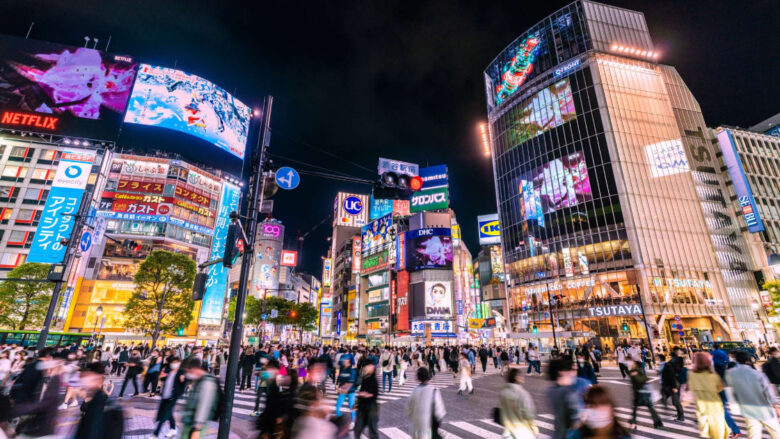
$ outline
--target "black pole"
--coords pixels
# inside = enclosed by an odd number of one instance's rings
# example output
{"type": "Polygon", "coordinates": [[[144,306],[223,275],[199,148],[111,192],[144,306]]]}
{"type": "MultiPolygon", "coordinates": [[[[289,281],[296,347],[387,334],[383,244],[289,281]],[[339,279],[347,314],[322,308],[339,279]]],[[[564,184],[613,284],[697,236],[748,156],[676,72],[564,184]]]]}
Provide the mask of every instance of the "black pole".
{"type": "Polygon", "coordinates": [[[88,213],[91,203],[93,190],[84,190],[79,208],[75,216],[73,227],[67,241],[65,254],[63,261],[63,268],[62,279],[58,280],[54,285],[46,316],[39,335],[37,346],[37,352],[40,352],[45,346],[53,319],[57,309],[60,295],[63,285],[67,283],[69,275],[69,268],[75,252],[74,248],[80,239],[80,235],[77,239],[76,237],[83,227],[84,221],[88,213]]]}
{"type": "Polygon", "coordinates": [[[262,124],[259,131],[256,151],[252,158],[257,158],[252,165],[252,176],[250,182],[250,191],[247,195],[248,205],[246,209],[245,231],[249,242],[245,243],[240,275],[228,356],[224,390],[225,402],[225,414],[220,418],[217,439],[229,439],[234,396],[238,371],[238,361],[243,334],[243,316],[247,294],[248,279],[253,259],[254,243],[257,225],[257,217],[263,201],[263,170],[265,162],[265,151],[268,139],[271,110],[273,100],[272,96],[267,96],[263,107],[262,124]]]}
{"type": "Polygon", "coordinates": [[[651,358],[654,358],[654,349],[652,343],[651,334],[650,336],[651,329],[649,324],[647,318],[642,297],[642,293],[641,289],[639,285],[637,285],[637,296],[641,311],[642,315],[643,322],[645,327],[646,337],[649,345],[648,346],[650,353],[651,358]]]}
{"type": "Polygon", "coordinates": [[[554,321],[552,305],[551,297],[549,289],[549,283],[546,282],[545,285],[546,285],[546,289],[548,301],[548,306],[550,314],[550,319],[552,330],[554,345],[557,349],[557,340],[555,328],[555,321],[554,321]]]}

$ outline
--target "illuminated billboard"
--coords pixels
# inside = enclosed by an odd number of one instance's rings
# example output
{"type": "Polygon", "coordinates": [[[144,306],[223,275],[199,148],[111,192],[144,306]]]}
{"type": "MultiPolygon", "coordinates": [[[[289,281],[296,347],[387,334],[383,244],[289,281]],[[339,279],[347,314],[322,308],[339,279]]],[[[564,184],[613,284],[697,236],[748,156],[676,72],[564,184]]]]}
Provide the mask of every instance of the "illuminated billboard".
{"type": "Polygon", "coordinates": [[[429,319],[446,319],[453,317],[453,302],[451,282],[447,281],[425,281],[425,316],[429,319]]]}
{"type": "Polygon", "coordinates": [[[385,247],[390,241],[390,229],[393,219],[391,214],[387,214],[363,227],[361,233],[362,249],[363,255],[369,255],[385,247]]]}
{"type": "Polygon", "coordinates": [[[575,152],[564,157],[550,161],[515,180],[517,189],[519,194],[520,210],[526,220],[536,220],[540,226],[544,225],[543,214],[550,213],[563,208],[573,207],[583,202],[592,200],[593,198],[586,162],[582,152],[575,152]]]}
{"type": "Polygon", "coordinates": [[[368,195],[351,193],[339,192],[334,201],[334,205],[333,226],[362,227],[369,222],[369,216],[370,204],[368,195]]]}
{"type": "Polygon", "coordinates": [[[198,76],[174,69],[141,64],[130,99],[124,121],[130,123],[162,127],[182,132],[205,140],[239,158],[244,158],[251,117],[251,109],[217,85],[198,76]]]}
{"type": "Polygon", "coordinates": [[[576,119],[576,111],[569,79],[566,78],[538,92],[518,105],[519,111],[505,135],[509,136],[507,144],[512,145],[510,150],[526,141],[554,128],[576,119]]]}
{"type": "Polygon", "coordinates": [[[682,145],[681,139],[675,139],[673,140],[663,141],[645,146],[645,152],[650,168],[652,178],[656,178],[690,171],[689,163],[682,145]]]}
{"type": "Polygon", "coordinates": [[[451,233],[451,229],[447,228],[427,228],[406,232],[405,241],[406,239],[406,269],[410,271],[434,268],[451,268],[453,264],[453,251],[451,233]]]}
{"type": "Polygon", "coordinates": [[[323,288],[328,288],[331,286],[332,264],[332,258],[327,258],[323,260],[323,265],[322,284],[323,288]]]}
{"type": "Polygon", "coordinates": [[[137,64],[132,57],[108,54],[94,49],[56,44],[0,35],[0,108],[2,125],[14,126],[42,132],[88,136],[104,135],[114,137],[124,114],[137,68],[137,64]]]}
{"type": "Polygon", "coordinates": [[[534,62],[539,51],[539,45],[541,40],[536,34],[530,34],[512,50],[514,50],[513,57],[507,61],[501,68],[501,75],[499,83],[496,84],[494,93],[496,105],[499,105],[517,91],[519,87],[523,84],[533,70],[534,62]]]}
{"type": "Polygon", "coordinates": [[[481,245],[500,244],[500,230],[498,214],[482,215],[478,216],[478,222],[479,244],[481,245]]]}
{"type": "Polygon", "coordinates": [[[723,154],[723,159],[728,169],[740,207],[749,232],[754,233],[760,232],[765,230],[762,219],[759,212],[748,180],[745,174],[741,159],[737,151],[734,140],[729,130],[725,129],[717,134],[718,141],[723,154]]]}

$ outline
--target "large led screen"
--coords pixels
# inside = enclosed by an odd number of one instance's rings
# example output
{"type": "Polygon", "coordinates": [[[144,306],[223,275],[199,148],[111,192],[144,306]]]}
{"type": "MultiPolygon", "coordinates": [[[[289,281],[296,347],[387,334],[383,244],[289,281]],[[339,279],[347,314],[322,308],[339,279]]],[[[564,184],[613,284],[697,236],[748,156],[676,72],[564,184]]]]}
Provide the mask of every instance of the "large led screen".
{"type": "Polygon", "coordinates": [[[69,129],[75,133],[86,136],[94,134],[88,129],[100,126],[93,124],[78,133],[77,129],[85,127],[67,121],[82,120],[104,121],[103,125],[109,126],[116,131],[125,111],[135,75],[137,64],[132,57],[108,54],[98,50],[36,41],[0,35],[0,104],[6,113],[15,111],[47,114],[49,118],[20,117],[6,121],[16,120],[19,128],[29,128],[41,131],[61,133],[69,129]],[[48,121],[52,123],[34,123],[39,120],[48,121]]]}
{"type": "Polygon", "coordinates": [[[434,268],[451,268],[453,263],[453,251],[451,233],[451,229],[447,228],[426,228],[407,232],[405,237],[406,243],[406,264],[407,270],[411,271],[434,268]]]}
{"type": "Polygon", "coordinates": [[[245,149],[252,110],[222,88],[198,76],[174,69],[141,64],[125,117],[124,122],[163,127],[192,135],[212,143],[218,147],[242,159],[245,154],[245,149]]]}
{"type": "Polygon", "coordinates": [[[592,200],[593,196],[588,175],[587,164],[582,152],[578,151],[560,158],[552,160],[516,179],[516,186],[519,194],[522,216],[527,220],[537,220],[539,227],[544,225],[544,214],[575,206],[583,202],[592,200]]]}
{"type": "Polygon", "coordinates": [[[368,255],[374,253],[384,247],[384,245],[390,242],[390,228],[393,222],[392,212],[375,220],[363,227],[361,231],[362,251],[364,255],[368,255]]]}
{"type": "Polygon", "coordinates": [[[519,113],[508,130],[510,150],[522,143],[539,135],[551,129],[562,125],[576,118],[576,111],[569,79],[566,78],[540,91],[519,105],[519,113]]]}

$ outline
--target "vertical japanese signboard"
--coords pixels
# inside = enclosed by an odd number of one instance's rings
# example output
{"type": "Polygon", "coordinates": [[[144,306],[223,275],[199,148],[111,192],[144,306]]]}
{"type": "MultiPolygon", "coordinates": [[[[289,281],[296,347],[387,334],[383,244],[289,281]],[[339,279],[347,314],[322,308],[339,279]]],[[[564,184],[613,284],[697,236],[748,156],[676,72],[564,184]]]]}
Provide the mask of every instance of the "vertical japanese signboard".
{"type": "Polygon", "coordinates": [[[69,239],[75,220],[75,216],[78,212],[84,191],[87,185],[92,165],[96,156],[95,151],[80,149],[64,149],[62,154],[36,233],[26,262],[57,264],[63,261],[66,248],[61,243],[61,239],[69,239]]]}
{"type": "MultiPolygon", "coordinates": [[[[229,269],[219,263],[208,266],[208,279],[203,299],[199,320],[200,324],[219,324],[221,320],[225,293],[226,293],[229,269]]],[[[241,194],[239,188],[223,181],[222,193],[210,252],[210,260],[215,260],[221,258],[224,252],[230,219],[229,218],[230,213],[238,210],[238,205],[241,194]]]]}

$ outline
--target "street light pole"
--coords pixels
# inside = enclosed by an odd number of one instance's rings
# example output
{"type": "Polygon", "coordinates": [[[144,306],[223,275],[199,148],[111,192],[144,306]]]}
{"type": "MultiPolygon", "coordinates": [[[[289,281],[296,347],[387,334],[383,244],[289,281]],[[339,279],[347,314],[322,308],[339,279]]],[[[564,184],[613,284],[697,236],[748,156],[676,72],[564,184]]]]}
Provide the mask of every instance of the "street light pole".
{"type": "Polygon", "coordinates": [[[262,205],[263,199],[264,166],[266,158],[265,150],[269,142],[269,129],[273,96],[266,96],[264,103],[262,117],[262,123],[258,135],[257,148],[253,155],[252,172],[250,183],[250,191],[247,195],[248,205],[246,209],[246,237],[248,242],[245,242],[234,314],[234,320],[231,335],[224,390],[225,402],[225,414],[219,419],[218,439],[229,439],[234,395],[238,371],[238,362],[243,334],[243,315],[245,311],[245,303],[247,295],[247,287],[253,256],[257,225],[257,217],[262,205]]]}

